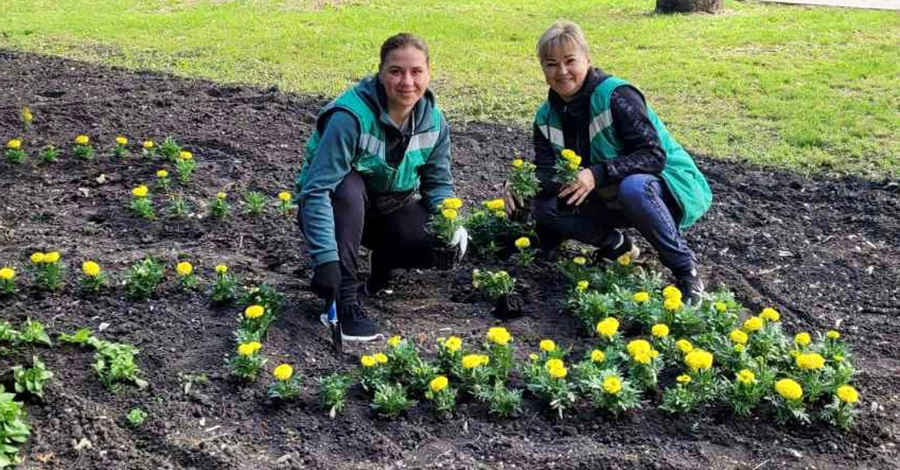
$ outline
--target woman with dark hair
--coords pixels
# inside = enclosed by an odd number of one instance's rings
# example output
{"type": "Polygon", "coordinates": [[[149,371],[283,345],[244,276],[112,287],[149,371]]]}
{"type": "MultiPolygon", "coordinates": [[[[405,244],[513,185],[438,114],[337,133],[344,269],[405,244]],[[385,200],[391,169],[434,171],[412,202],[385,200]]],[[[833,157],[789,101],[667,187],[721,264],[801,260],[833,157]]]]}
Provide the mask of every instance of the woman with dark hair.
{"type": "MultiPolygon", "coordinates": [[[[626,254],[634,259],[640,251],[620,228],[635,227],[657,252],[663,265],[671,270],[686,301],[691,301],[704,289],[691,251],[681,233],[699,219],[711,205],[712,195],[706,180],[690,156],[675,140],[639,91],[623,79],[609,75],[592,65],[587,41],[581,28],[574,23],[562,21],[552,25],[539,39],[537,53],[549,90],[547,100],[536,113],[533,129],[536,172],[542,188],[532,203],[532,211],[543,251],[551,252],[565,239],[572,238],[596,247],[595,261],[613,261],[626,254]],[[562,184],[555,181],[555,166],[560,155],[579,162],[581,157],[585,163],[572,183],[562,184]],[[575,153],[563,155],[564,148],[575,153]]],[[[507,194],[507,210],[511,211],[524,203],[507,194]]]]}
{"type": "MultiPolygon", "coordinates": [[[[428,48],[422,38],[402,32],[387,39],[382,45],[378,75],[364,79],[324,107],[317,119],[315,131],[307,145],[304,164],[297,179],[301,226],[315,267],[312,282],[313,290],[330,304],[335,302],[344,341],[371,341],[381,336],[376,323],[363,315],[358,295],[362,287],[358,274],[359,246],[363,245],[371,250],[371,274],[365,287],[371,294],[386,285],[392,268],[430,267],[434,265],[436,240],[425,228],[430,215],[438,212],[443,199],[455,196],[450,166],[449,128],[429,89],[430,71],[428,48]]],[[[466,233],[462,228],[454,234],[451,245],[457,247],[460,259],[465,252],[466,233]]]]}

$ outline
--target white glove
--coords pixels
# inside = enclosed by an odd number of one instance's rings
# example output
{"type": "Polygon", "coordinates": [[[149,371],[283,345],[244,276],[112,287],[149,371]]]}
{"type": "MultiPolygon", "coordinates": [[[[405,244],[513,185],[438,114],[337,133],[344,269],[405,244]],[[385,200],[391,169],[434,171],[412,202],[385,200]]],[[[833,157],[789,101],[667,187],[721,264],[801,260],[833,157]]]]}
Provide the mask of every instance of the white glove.
{"type": "Polygon", "coordinates": [[[450,243],[450,247],[459,247],[459,251],[458,260],[462,260],[465,254],[467,249],[468,239],[468,234],[464,227],[459,227],[454,233],[450,243]]]}

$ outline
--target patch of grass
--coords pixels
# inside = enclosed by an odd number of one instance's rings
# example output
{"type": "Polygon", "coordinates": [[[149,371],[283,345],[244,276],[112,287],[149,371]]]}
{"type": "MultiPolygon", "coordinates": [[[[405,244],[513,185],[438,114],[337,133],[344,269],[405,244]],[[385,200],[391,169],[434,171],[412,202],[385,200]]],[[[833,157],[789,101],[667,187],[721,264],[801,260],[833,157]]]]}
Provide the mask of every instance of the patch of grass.
{"type": "Polygon", "coordinates": [[[392,33],[407,30],[422,34],[431,44],[434,88],[452,120],[492,120],[527,126],[547,92],[533,51],[538,36],[554,20],[567,17],[586,27],[595,64],[638,85],[680,141],[694,152],[808,171],[830,170],[888,177],[900,174],[900,119],[896,110],[900,107],[900,25],[895,12],[803,7],[730,1],[722,15],[654,15],[652,1],[604,0],[534,1],[500,0],[421,0],[411,3],[357,0],[110,0],[102,2],[87,0],[6,0],[0,27],[0,46],[134,68],[144,68],[228,82],[276,85],[286,90],[332,96],[377,68],[379,44],[392,33]]]}

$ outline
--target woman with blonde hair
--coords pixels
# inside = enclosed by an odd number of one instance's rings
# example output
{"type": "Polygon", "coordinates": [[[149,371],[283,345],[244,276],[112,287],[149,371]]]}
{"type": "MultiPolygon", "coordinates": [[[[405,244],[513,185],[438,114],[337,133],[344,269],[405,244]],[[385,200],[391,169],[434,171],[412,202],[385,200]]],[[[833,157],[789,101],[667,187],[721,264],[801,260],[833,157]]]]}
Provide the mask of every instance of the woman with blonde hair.
{"type": "MultiPolygon", "coordinates": [[[[626,254],[635,259],[640,251],[620,228],[635,227],[658,253],[662,264],[671,270],[686,301],[693,300],[704,288],[691,251],[681,233],[699,219],[711,205],[712,195],[706,180],[690,156],[670,134],[640,91],[623,79],[609,75],[592,65],[588,43],[581,28],[572,22],[561,21],[552,25],[538,40],[537,53],[549,90],[547,100],[536,113],[533,128],[535,159],[541,190],[531,203],[542,248],[550,253],[565,239],[572,238],[596,247],[595,261],[613,261],[626,254]],[[584,160],[574,182],[562,185],[554,181],[556,161],[564,149],[572,150],[584,160]]],[[[523,202],[507,196],[507,207],[510,211],[523,202]]]]}

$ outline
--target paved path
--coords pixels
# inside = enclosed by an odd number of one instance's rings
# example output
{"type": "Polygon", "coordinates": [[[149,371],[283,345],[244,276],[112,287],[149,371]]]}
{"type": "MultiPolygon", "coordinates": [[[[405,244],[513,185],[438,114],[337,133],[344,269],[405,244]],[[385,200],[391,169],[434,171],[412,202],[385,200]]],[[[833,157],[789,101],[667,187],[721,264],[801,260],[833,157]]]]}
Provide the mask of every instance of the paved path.
{"type": "Polygon", "coordinates": [[[890,10],[900,11],[900,0],[756,0],[762,2],[795,4],[855,8],[867,9],[890,10]]]}

